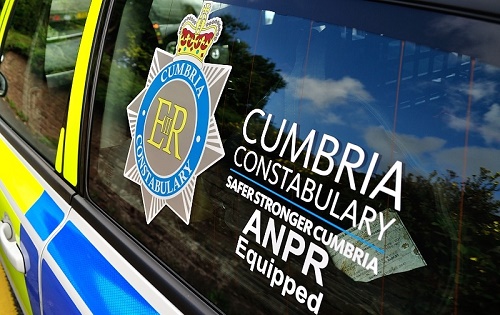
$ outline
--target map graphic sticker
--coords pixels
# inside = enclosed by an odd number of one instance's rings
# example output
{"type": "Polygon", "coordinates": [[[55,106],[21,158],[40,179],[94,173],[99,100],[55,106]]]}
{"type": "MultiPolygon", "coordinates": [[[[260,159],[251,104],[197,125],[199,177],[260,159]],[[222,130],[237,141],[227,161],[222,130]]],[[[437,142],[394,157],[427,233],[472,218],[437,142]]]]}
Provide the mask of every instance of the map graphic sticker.
{"type": "Polygon", "coordinates": [[[222,22],[220,18],[208,19],[212,3],[208,2],[204,5],[198,18],[190,14],[180,24],[175,55],[157,48],[153,57],[145,87],[127,107],[127,112],[132,139],[124,171],[124,176],[139,185],[141,189],[146,219],[148,225],[166,205],[188,225],[190,221],[191,210],[197,177],[224,156],[224,151],[214,116],[215,111],[232,66],[203,63],[211,47],[218,39],[222,30],[222,22]]]}
{"type": "Polygon", "coordinates": [[[334,248],[326,247],[329,253],[332,261],[337,268],[356,281],[367,282],[387,275],[409,271],[427,265],[424,259],[396,211],[386,209],[380,213],[385,217],[385,222],[395,221],[385,233],[381,240],[378,239],[380,234],[381,228],[379,221],[372,222],[371,235],[368,235],[366,230],[361,231],[354,227],[347,230],[351,234],[357,235],[366,242],[354,239],[344,232],[337,235],[339,244],[343,241],[345,247],[348,242],[362,251],[364,255],[357,260],[354,253],[351,257],[346,257],[345,252],[334,248]],[[376,274],[370,270],[363,268],[357,261],[363,261],[366,256],[366,261],[377,260],[376,274]],[[383,253],[378,252],[367,244],[371,244],[383,249],[383,253]]]}

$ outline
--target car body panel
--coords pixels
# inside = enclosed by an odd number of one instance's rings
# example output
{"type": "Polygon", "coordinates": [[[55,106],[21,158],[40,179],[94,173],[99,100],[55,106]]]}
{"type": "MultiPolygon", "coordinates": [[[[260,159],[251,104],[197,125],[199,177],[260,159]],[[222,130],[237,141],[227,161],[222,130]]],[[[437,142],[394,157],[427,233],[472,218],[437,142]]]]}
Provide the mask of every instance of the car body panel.
{"type": "MultiPolygon", "coordinates": [[[[92,0],[82,36],[81,42],[77,58],[71,92],[66,128],[61,131],[61,136],[64,132],[64,145],[59,142],[57,160],[64,160],[63,176],[70,183],[76,187],[78,180],[79,159],[80,131],[83,105],[92,48],[94,41],[95,32],[102,4],[102,0],[92,0]],[[64,152],[64,158],[60,157],[64,152]]],[[[56,165],[56,169],[61,166],[56,165]]]]}
{"type": "Polygon", "coordinates": [[[0,135],[0,153],[3,157],[0,169],[0,188],[2,195],[0,207],[0,215],[4,222],[8,221],[13,228],[16,240],[23,254],[26,272],[26,276],[15,269],[3,255],[3,260],[8,275],[15,284],[16,294],[21,302],[24,312],[29,314],[33,312],[37,314],[36,307],[39,303],[38,290],[38,269],[39,257],[52,234],[69,211],[69,205],[8,142],[4,137],[0,135]],[[35,305],[35,310],[30,309],[35,305]]]}
{"type": "Polygon", "coordinates": [[[44,312],[56,314],[71,314],[76,308],[79,312],[97,314],[112,313],[121,314],[129,312],[139,314],[155,314],[166,311],[170,314],[180,314],[176,308],[155,289],[128,263],[80,216],[76,212],[72,211],[64,224],[51,241],[42,257],[42,286],[43,308],[44,312]],[[57,292],[67,292],[61,295],[57,292]]]}

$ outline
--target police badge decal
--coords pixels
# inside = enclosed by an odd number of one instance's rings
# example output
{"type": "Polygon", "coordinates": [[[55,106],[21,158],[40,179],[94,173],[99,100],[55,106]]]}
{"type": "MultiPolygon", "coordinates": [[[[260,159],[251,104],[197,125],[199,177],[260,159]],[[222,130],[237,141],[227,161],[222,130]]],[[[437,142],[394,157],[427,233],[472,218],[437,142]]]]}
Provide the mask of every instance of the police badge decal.
{"type": "Polygon", "coordinates": [[[148,225],[166,205],[188,225],[190,221],[191,211],[197,176],[224,156],[224,151],[214,116],[216,107],[231,70],[231,66],[203,63],[211,47],[218,39],[222,30],[222,22],[220,18],[208,19],[212,5],[211,1],[204,4],[198,19],[190,14],[183,19],[178,30],[178,41],[174,55],[160,49],[156,49],[150,68],[146,86],[127,107],[127,111],[132,140],[124,170],[124,176],[139,185],[141,189],[146,219],[148,225]]]}

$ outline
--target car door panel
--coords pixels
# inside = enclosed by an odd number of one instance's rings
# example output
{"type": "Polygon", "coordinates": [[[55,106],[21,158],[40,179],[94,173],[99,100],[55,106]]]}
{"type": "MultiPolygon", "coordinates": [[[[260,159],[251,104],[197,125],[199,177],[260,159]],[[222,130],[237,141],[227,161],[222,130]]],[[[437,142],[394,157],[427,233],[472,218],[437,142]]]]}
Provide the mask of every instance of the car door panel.
{"type": "Polygon", "coordinates": [[[68,313],[75,307],[82,313],[90,312],[96,314],[114,313],[121,314],[129,312],[134,314],[179,313],[177,309],[146,280],[111,246],[76,212],[72,211],[64,225],[50,242],[42,258],[42,292],[44,312],[57,314],[61,312],[68,313]],[[65,291],[68,298],[55,293],[59,291],[65,291]],[[68,309],[61,309],[63,305],[68,305],[68,309]],[[63,287],[54,290],[54,287],[63,287]]]}
{"type": "MultiPolygon", "coordinates": [[[[178,314],[179,310],[147,279],[129,262],[102,235],[114,235],[121,239],[128,238],[123,233],[109,232],[111,221],[102,220],[104,228],[97,232],[91,224],[81,217],[80,212],[91,218],[97,214],[88,214],[99,210],[91,206],[79,207],[78,212],[70,208],[70,202],[74,199],[77,182],[76,178],[80,176],[80,126],[83,120],[82,111],[86,100],[85,93],[90,66],[91,52],[94,46],[94,35],[101,10],[102,1],[94,0],[88,13],[77,58],[71,92],[68,96],[67,122],[61,130],[57,143],[55,160],[47,161],[50,157],[40,155],[35,139],[27,138],[25,125],[30,125],[18,118],[20,111],[12,113],[4,98],[0,107],[0,154],[2,158],[0,168],[0,214],[6,223],[13,226],[16,236],[8,240],[10,245],[18,249],[22,256],[21,266],[25,269],[25,273],[16,270],[2,252],[2,261],[25,314],[122,313],[130,312],[145,314],[165,313],[178,314]]],[[[12,84],[11,88],[17,89],[17,85],[26,88],[27,80],[16,81],[12,71],[6,77],[12,84]]],[[[192,304],[190,291],[181,286],[184,293],[184,304],[192,304]]],[[[151,260],[143,251],[141,260],[151,260]]],[[[6,10],[5,20],[13,19],[6,10]]],[[[31,94],[26,98],[19,99],[31,101],[31,94]]],[[[163,277],[163,282],[175,279],[163,277]]],[[[13,104],[18,106],[20,110],[24,104],[13,104]]],[[[126,251],[134,250],[127,247],[126,251]]]]}
{"type": "Polygon", "coordinates": [[[4,224],[10,224],[15,235],[9,240],[18,244],[23,261],[23,270],[14,267],[6,255],[2,255],[4,265],[10,279],[14,284],[16,294],[21,302],[22,309],[26,313],[40,314],[39,286],[40,260],[41,254],[46,245],[52,232],[62,223],[70,208],[67,200],[63,199],[60,194],[53,189],[34,168],[7,140],[4,136],[0,134],[0,153],[3,158],[0,168],[0,215],[4,224]]]}
{"type": "Polygon", "coordinates": [[[75,211],[70,211],[70,206],[59,194],[15,149],[4,137],[0,134],[0,152],[4,158],[0,167],[0,197],[1,217],[13,227],[18,245],[24,260],[25,274],[16,270],[9,261],[6,255],[2,255],[3,262],[16,291],[16,295],[21,302],[23,311],[27,314],[120,313],[130,312],[143,314],[170,313],[181,313],[156,289],[75,211]]]}

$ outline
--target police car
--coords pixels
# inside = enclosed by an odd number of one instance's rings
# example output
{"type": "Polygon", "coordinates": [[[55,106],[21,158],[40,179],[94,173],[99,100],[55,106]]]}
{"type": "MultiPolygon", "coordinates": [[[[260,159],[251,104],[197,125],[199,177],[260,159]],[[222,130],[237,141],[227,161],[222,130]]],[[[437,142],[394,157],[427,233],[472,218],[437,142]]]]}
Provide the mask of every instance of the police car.
{"type": "Polygon", "coordinates": [[[5,0],[1,2],[0,41],[2,60],[0,67],[0,260],[24,314],[220,314],[491,314],[499,309],[500,272],[496,265],[500,257],[500,6],[489,1],[319,0],[224,0],[220,2],[190,0],[5,0]]]}

